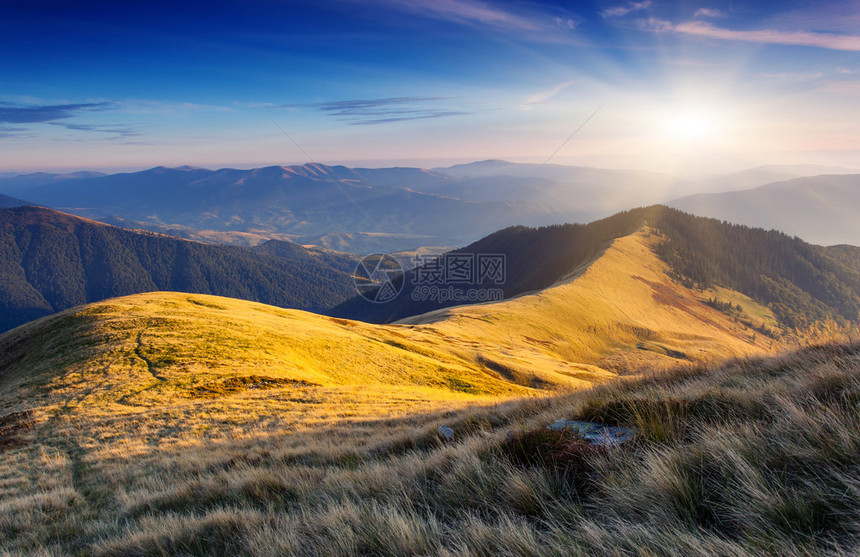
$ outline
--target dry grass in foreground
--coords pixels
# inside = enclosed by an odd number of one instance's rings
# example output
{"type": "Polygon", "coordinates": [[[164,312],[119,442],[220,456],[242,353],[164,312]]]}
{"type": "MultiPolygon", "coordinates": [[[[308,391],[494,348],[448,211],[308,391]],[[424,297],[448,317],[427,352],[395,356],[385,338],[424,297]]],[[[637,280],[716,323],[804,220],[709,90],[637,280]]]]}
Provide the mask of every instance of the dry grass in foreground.
{"type": "Polygon", "coordinates": [[[23,554],[167,555],[708,555],[856,555],[860,549],[860,344],[831,344],[777,357],[734,361],[712,369],[698,368],[631,381],[608,384],[568,396],[510,402],[494,406],[381,421],[354,422],[319,431],[214,442],[134,456],[80,447],[74,434],[26,442],[27,415],[7,417],[1,425],[3,459],[0,474],[0,528],[3,550],[23,554]],[[642,437],[630,447],[606,452],[535,432],[560,417],[592,419],[638,427],[642,437]],[[434,430],[443,422],[455,430],[454,440],[444,443],[434,430]]]}

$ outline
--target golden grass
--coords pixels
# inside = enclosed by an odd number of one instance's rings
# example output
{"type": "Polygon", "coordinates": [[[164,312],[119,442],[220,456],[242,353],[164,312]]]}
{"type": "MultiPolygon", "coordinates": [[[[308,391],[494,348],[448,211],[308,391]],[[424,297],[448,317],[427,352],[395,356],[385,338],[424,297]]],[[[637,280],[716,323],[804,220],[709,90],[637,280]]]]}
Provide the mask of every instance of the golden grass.
{"type": "MultiPolygon", "coordinates": [[[[151,293],[110,300],[51,316],[0,335],[0,520],[6,549],[22,552],[136,554],[553,554],[553,547],[589,554],[599,539],[619,541],[593,518],[557,472],[521,469],[501,456],[506,431],[526,429],[585,410],[608,419],[624,419],[646,431],[649,443],[678,443],[698,417],[699,405],[635,403],[633,409],[603,404],[601,397],[627,397],[643,370],[688,369],[640,388],[649,396],[676,388],[675,378],[711,389],[698,366],[734,357],[767,353],[778,348],[702,302],[702,295],[673,282],[651,249],[656,238],[644,231],[608,244],[604,254],[552,288],[500,303],[448,309],[383,327],[230,299],[175,293],[151,293]],[[455,442],[444,444],[435,429],[443,423],[455,427],[455,442]],[[558,398],[558,393],[605,385],[602,390],[558,398]],[[676,409],[670,420],[660,408],[676,409]],[[628,382],[611,381],[626,374],[628,382]]],[[[721,548],[716,538],[703,541],[674,523],[660,536],[689,535],[691,547],[721,548]]],[[[645,535],[638,523],[619,527],[633,539],[645,535]]],[[[636,477],[635,469],[620,469],[605,481],[636,477]]],[[[758,378],[744,387],[765,388],[758,378]]]]}
{"type": "MultiPolygon", "coordinates": [[[[721,361],[731,357],[764,354],[780,347],[769,338],[756,338],[753,330],[705,304],[706,296],[686,288],[670,278],[665,264],[654,255],[653,246],[659,239],[646,230],[613,241],[599,258],[575,272],[565,281],[545,290],[504,301],[442,310],[406,319],[399,323],[414,325],[416,331],[435,333],[449,341],[452,347],[464,349],[468,343],[481,349],[482,357],[548,384],[558,383],[558,374],[587,380],[602,375],[635,372],[642,369],[668,369],[684,362],[705,363],[721,361]],[[647,350],[649,346],[661,346],[664,350],[647,350]]],[[[763,312],[768,311],[744,296],[750,311],[763,312]]]]}
{"type": "Polygon", "coordinates": [[[699,301],[696,295],[669,279],[666,270],[650,249],[656,239],[645,231],[614,241],[600,257],[551,289],[499,303],[449,309],[384,327],[225,298],[162,292],[125,297],[78,308],[34,322],[0,336],[0,386],[7,393],[0,402],[7,411],[32,410],[39,424],[63,415],[61,422],[74,429],[80,421],[88,423],[89,445],[128,440],[145,451],[171,443],[257,435],[261,431],[295,431],[344,420],[388,418],[527,396],[544,396],[549,391],[587,388],[624,374],[722,360],[734,356],[766,352],[762,341],[751,340],[745,327],[699,301]]]}
{"type": "Polygon", "coordinates": [[[702,292],[700,299],[704,301],[713,298],[722,301],[727,301],[736,306],[740,305],[742,309],[739,317],[750,321],[757,326],[762,324],[775,330],[779,330],[779,323],[771,310],[748,297],[738,292],[722,287],[716,286],[702,292]]]}
{"type": "MultiPolygon", "coordinates": [[[[299,432],[262,432],[238,439],[202,440],[192,445],[166,445],[152,452],[132,454],[111,443],[87,446],[87,422],[68,429],[57,419],[37,427],[39,434],[5,451],[0,469],[0,542],[7,552],[23,554],[166,555],[793,555],[853,555],[860,547],[860,344],[811,348],[774,358],[734,361],[715,368],[688,368],[552,398],[532,399],[392,419],[345,422],[299,432]],[[641,428],[641,438],[627,448],[611,451],[570,452],[547,459],[518,459],[509,438],[539,430],[559,417],[596,419],[641,428]],[[435,431],[439,424],[451,425],[456,435],[447,443],[435,431]]],[[[534,451],[552,457],[552,446],[537,445],[534,451]]],[[[33,429],[15,433],[27,438],[33,429]]]]}
{"type": "Polygon", "coordinates": [[[344,420],[385,418],[529,394],[527,389],[495,378],[434,347],[411,346],[397,328],[372,326],[236,300],[171,293],[151,293],[88,306],[47,321],[19,329],[2,338],[7,373],[2,378],[5,408],[31,408],[38,424],[52,422],[70,433],[86,422],[86,446],[121,442],[127,451],[159,449],[166,444],[195,442],[200,438],[233,438],[258,435],[262,431],[298,430],[344,420]]]}

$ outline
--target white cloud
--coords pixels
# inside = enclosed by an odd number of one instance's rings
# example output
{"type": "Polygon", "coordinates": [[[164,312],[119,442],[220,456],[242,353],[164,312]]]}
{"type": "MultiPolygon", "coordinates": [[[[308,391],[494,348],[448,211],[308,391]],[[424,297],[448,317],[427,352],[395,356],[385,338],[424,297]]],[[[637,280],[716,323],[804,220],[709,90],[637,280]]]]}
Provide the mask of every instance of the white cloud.
{"type": "Polygon", "coordinates": [[[636,20],[636,24],[641,30],[659,32],[671,31],[675,29],[672,23],[667,21],[652,17],[649,18],[636,20]]]}
{"type": "Polygon", "coordinates": [[[562,18],[557,16],[555,18],[555,22],[557,26],[566,27],[572,30],[576,28],[577,23],[570,18],[562,18]]]}
{"type": "Polygon", "coordinates": [[[647,9],[651,6],[651,0],[645,0],[640,2],[631,2],[626,5],[609,8],[600,13],[605,18],[622,17],[627,15],[630,13],[647,9]]]}

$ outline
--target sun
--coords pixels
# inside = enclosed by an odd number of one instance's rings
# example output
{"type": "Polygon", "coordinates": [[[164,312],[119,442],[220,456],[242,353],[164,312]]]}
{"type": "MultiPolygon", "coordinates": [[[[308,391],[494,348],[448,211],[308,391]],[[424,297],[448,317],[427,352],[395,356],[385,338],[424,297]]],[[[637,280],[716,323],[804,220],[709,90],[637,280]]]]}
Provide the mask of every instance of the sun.
{"type": "Polygon", "coordinates": [[[712,139],[718,134],[718,123],[713,113],[703,110],[680,109],[675,111],[671,111],[664,117],[665,133],[668,137],[680,141],[702,141],[712,139]]]}

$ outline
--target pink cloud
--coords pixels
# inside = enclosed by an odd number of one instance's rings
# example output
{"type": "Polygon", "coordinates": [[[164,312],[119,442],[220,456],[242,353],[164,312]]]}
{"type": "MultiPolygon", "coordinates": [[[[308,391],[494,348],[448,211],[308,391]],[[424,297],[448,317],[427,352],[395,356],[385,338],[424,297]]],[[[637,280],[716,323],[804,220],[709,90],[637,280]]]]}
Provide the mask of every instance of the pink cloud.
{"type": "Polygon", "coordinates": [[[733,30],[716,27],[706,22],[694,21],[675,25],[665,21],[652,18],[639,23],[641,29],[662,32],[669,31],[717,39],[769,44],[808,46],[834,50],[853,51],[860,51],[860,36],[800,31],[786,31],[769,29],[751,30],[733,30]]]}

